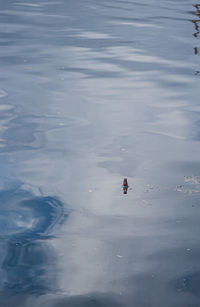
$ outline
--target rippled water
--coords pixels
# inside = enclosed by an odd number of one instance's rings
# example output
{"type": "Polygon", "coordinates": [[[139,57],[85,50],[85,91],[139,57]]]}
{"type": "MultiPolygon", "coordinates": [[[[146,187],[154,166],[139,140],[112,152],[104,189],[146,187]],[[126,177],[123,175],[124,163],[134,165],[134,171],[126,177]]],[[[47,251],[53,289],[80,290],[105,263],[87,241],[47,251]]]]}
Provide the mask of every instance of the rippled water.
{"type": "Polygon", "coordinates": [[[138,1],[114,0],[55,1],[51,0],[0,0],[0,167],[0,307],[149,307],[198,307],[200,296],[200,242],[199,238],[200,194],[200,106],[199,99],[200,67],[199,48],[200,4],[184,0],[142,0],[138,1]],[[122,185],[124,177],[128,178],[129,192],[124,196],[122,185]]]}

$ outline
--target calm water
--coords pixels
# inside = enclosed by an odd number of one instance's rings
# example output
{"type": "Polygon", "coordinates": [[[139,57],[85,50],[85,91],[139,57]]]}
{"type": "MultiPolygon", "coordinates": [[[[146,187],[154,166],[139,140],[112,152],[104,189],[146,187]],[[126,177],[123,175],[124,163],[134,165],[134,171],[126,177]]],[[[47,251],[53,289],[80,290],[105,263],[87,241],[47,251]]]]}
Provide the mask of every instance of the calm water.
{"type": "Polygon", "coordinates": [[[0,224],[0,307],[193,307],[199,307],[200,297],[200,142],[200,104],[199,100],[200,72],[199,42],[200,4],[184,0],[100,0],[23,0],[0,0],[0,224]],[[128,178],[129,187],[128,194],[124,195],[122,185],[124,176],[128,178]]]}

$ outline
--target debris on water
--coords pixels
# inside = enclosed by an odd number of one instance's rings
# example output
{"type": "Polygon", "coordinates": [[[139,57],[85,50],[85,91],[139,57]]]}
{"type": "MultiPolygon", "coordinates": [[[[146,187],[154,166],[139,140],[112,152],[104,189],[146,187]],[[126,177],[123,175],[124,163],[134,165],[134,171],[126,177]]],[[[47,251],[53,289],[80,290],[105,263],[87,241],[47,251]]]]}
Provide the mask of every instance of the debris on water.
{"type": "Polygon", "coordinates": [[[176,187],[176,191],[191,195],[195,193],[200,193],[200,176],[184,176],[184,180],[185,184],[183,185],[177,185],[176,187]]]}
{"type": "Polygon", "coordinates": [[[128,188],[129,187],[128,184],[127,178],[124,178],[123,183],[123,193],[126,194],[127,194],[128,188]]]}
{"type": "Polygon", "coordinates": [[[176,191],[181,192],[183,191],[183,186],[181,185],[177,185],[176,187],[176,191]]]}
{"type": "Polygon", "coordinates": [[[200,176],[188,176],[184,177],[185,179],[183,180],[187,183],[198,184],[200,184],[200,176]]]}

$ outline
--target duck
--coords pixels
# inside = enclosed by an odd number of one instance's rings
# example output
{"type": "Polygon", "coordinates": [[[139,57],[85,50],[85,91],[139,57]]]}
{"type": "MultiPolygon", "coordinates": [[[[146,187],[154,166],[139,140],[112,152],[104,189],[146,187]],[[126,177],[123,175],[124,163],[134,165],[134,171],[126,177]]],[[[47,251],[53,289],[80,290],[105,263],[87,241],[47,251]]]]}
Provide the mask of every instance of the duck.
{"type": "Polygon", "coordinates": [[[127,194],[128,188],[128,182],[127,178],[124,178],[123,183],[123,193],[126,194],[127,194]]]}

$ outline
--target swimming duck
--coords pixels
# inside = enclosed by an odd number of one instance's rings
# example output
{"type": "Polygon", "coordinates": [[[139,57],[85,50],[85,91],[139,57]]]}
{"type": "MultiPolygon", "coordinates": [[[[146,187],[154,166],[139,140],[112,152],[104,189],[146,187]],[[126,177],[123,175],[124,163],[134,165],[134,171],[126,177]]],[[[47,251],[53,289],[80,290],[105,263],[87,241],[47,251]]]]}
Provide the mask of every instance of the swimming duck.
{"type": "Polygon", "coordinates": [[[123,190],[124,194],[127,194],[128,188],[128,183],[127,178],[124,178],[123,183],[123,190]]]}

